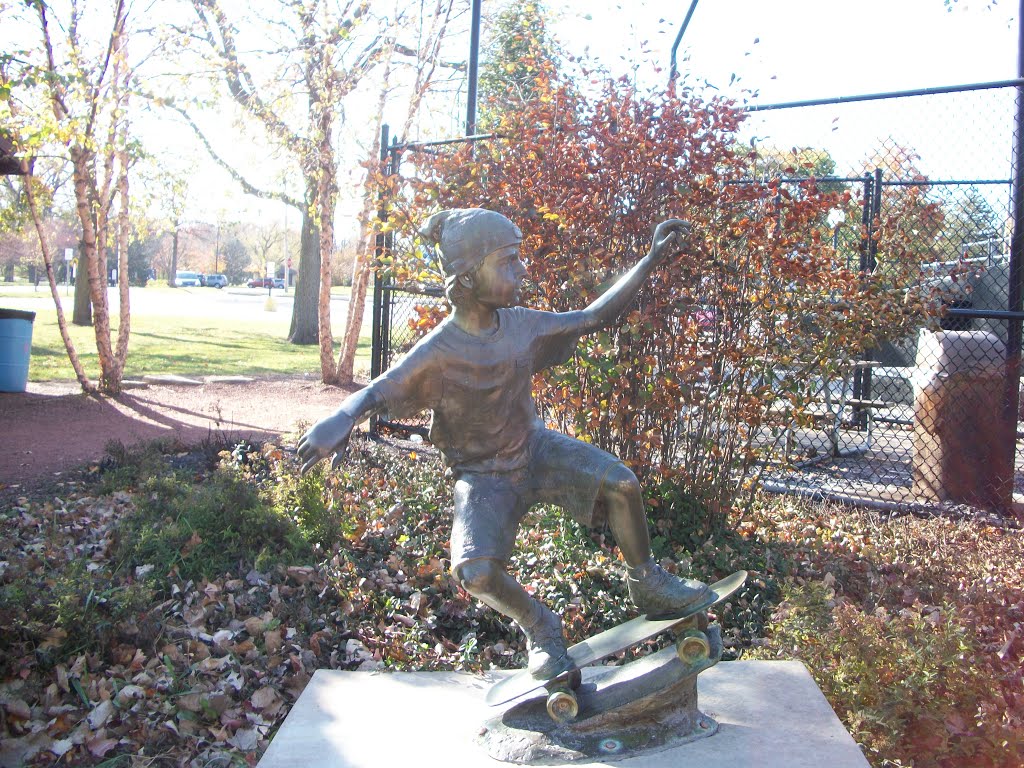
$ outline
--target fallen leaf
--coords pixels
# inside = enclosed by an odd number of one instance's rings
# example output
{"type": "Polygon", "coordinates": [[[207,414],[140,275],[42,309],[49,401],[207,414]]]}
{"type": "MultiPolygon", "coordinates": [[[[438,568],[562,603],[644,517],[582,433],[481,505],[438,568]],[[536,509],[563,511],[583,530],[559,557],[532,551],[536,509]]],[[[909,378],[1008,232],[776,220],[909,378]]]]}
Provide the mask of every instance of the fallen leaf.
{"type": "Polygon", "coordinates": [[[113,716],[115,711],[113,702],[109,700],[104,700],[91,711],[87,717],[87,721],[90,727],[94,730],[98,730],[107,724],[113,716]]]}
{"type": "Polygon", "coordinates": [[[120,740],[103,735],[97,734],[86,741],[86,745],[89,751],[94,757],[101,758],[105,756],[108,752],[116,747],[120,740]]]}
{"type": "Polygon", "coordinates": [[[301,585],[307,583],[313,576],[315,572],[314,568],[310,566],[289,566],[286,570],[287,575],[301,585]]]}
{"type": "Polygon", "coordinates": [[[275,654],[281,650],[283,643],[282,634],[280,630],[272,630],[264,633],[264,643],[267,654],[275,654]]]}
{"type": "Polygon", "coordinates": [[[146,696],[145,690],[139,686],[130,684],[125,686],[117,693],[116,700],[117,704],[123,706],[137,700],[144,699],[146,696]]]}
{"type": "Polygon", "coordinates": [[[222,648],[226,646],[234,637],[234,633],[229,630],[220,630],[213,634],[213,642],[217,647],[222,648]]]}
{"type": "Polygon", "coordinates": [[[68,671],[64,665],[58,665],[56,669],[57,679],[57,683],[61,690],[62,690],[66,693],[70,693],[70,687],[68,677],[68,671]]]}
{"type": "Polygon", "coordinates": [[[251,697],[250,702],[254,709],[261,710],[271,706],[279,699],[279,695],[275,689],[269,686],[266,686],[256,691],[251,697]]]}
{"type": "Polygon", "coordinates": [[[256,749],[258,745],[258,734],[255,729],[240,729],[226,742],[243,751],[251,751],[256,749]]]}
{"type": "Polygon", "coordinates": [[[38,648],[43,651],[58,648],[63,645],[67,637],[67,632],[59,628],[53,628],[48,632],[46,637],[38,648]]]}
{"type": "Polygon", "coordinates": [[[20,720],[29,720],[31,717],[31,709],[27,703],[20,699],[13,699],[3,702],[3,710],[11,717],[20,720]]]}
{"type": "Polygon", "coordinates": [[[68,752],[74,748],[74,743],[72,739],[60,739],[52,742],[47,749],[52,753],[59,758],[64,756],[68,752]]]}

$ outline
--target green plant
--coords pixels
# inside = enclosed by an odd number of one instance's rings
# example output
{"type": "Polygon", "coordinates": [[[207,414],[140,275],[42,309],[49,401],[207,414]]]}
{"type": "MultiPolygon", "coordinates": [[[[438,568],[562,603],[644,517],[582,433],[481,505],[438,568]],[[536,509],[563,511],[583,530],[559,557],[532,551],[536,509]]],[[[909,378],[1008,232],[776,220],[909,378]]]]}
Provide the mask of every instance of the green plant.
{"type": "Polygon", "coordinates": [[[0,643],[4,662],[0,667],[0,673],[7,675],[18,654],[30,649],[38,663],[48,667],[81,652],[105,653],[119,630],[136,622],[153,604],[154,592],[147,584],[123,581],[106,569],[89,570],[83,561],[75,561],[53,570],[22,571],[0,587],[0,619],[7,628],[0,643]]]}
{"type": "Polygon", "coordinates": [[[184,482],[173,474],[152,479],[142,487],[137,512],[123,522],[118,557],[121,568],[132,570],[140,566],[152,566],[153,577],[163,580],[175,574],[184,579],[210,578],[239,568],[240,564],[268,566],[274,563],[290,564],[307,560],[313,554],[295,524],[264,504],[253,486],[229,471],[216,471],[199,484],[184,482]]]}
{"type": "Polygon", "coordinates": [[[182,446],[166,441],[155,441],[141,445],[136,445],[129,448],[119,441],[115,440],[107,443],[105,447],[105,456],[98,465],[101,472],[94,492],[103,495],[134,489],[147,479],[165,474],[169,471],[167,456],[172,450],[181,450],[182,446]]]}
{"type": "Polygon", "coordinates": [[[805,662],[851,733],[881,765],[1016,766],[1024,755],[1024,737],[1001,721],[1002,712],[991,706],[992,683],[973,634],[964,625],[953,606],[927,607],[917,605],[893,612],[880,608],[869,614],[821,582],[790,584],[770,630],[770,646],[755,652],[755,656],[796,656],[805,662]]]}
{"type": "Polygon", "coordinates": [[[788,431],[809,421],[824,382],[837,375],[842,362],[889,336],[901,337],[940,310],[931,291],[907,289],[919,284],[919,256],[910,246],[905,224],[923,205],[889,206],[875,224],[881,268],[868,274],[848,267],[832,245],[827,220],[828,211],[850,204],[847,191],[819,187],[811,177],[791,185],[776,177],[754,180],[758,153],[737,143],[736,134],[745,114],[727,99],[706,98],[692,89],[640,94],[631,82],[613,82],[589,97],[558,77],[549,63],[535,70],[534,99],[496,115],[502,140],[463,147],[449,155],[411,153],[401,167],[410,173],[381,180],[393,202],[388,227],[407,243],[390,254],[395,277],[420,279],[432,269],[430,253],[417,245],[416,228],[435,209],[480,206],[502,212],[520,226],[533,289],[525,302],[538,309],[579,310],[599,297],[612,278],[627,271],[649,247],[652,225],[671,216],[686,219],[694,228],[683,250],[667,259],[617,325],[585,337],[577,347],[558,351],[569,362],[539,375],[535,388],[547,419],[564,431],[618,455],[644,480],[667,477],[682,483],[691,496],[718,510],[727,510],[739,497],[747,502],[764,461],[789,457],[788,431]]]}

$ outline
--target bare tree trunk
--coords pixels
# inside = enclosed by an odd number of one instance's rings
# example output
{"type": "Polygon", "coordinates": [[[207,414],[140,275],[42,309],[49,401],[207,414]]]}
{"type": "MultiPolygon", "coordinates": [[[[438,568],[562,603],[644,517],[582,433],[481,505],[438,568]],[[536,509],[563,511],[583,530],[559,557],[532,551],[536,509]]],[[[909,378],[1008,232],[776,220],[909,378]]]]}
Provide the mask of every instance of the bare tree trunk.
{"type": "Polygon", "coordinates": [[[374,120],[374,132],[370,152],[372,164],[368,169],[364,181],[363,204],[359,218],[359,234],[353,264],[351,293],[346,316],[346,324],[337,366],[336,377],[340,384],[351,384],[354,379],[354,364],[363,317],[367,286],[371,271],[369,260],[370,219],[374,208],[374,191],[376,187],[374,170],[381,151],[381,131],[392,69],[392,56],[388,55],[386,62],[374,120]]]}
{"type": "MultiPolygon", "coordinates": [[[[75,275],[74,297],[72,319],[73,324],[86,327],[92,325],[92,307],[88,284],[88,271],[84,269],[85,263],[83,245],[80,241],[78,249],[78,265],[75,275]]],[[[70,269],[70,262],[66,266],[70,269]]]]}
{"type": "Polygon", "coordinates": [[[170,287],[176,287],[176,274],[178,265],[179,245],[179,236],[180,222],[174,221],[174,230],[172,236],[172,246],[171,261],[167,278],[167,282],[170,287]]]}
{"type": "Polygon", "coordinates": [[[321,210],[320,252],[320,279],[318,303],[319,338],[321,371],[323,384],[338,384],[338,374],[333,355],[333,341],[330,312],[331,272],[331,259],[333,247],[333,207],[336,196],[331,189],[332,181],[327,170],[322,169],[322,177],[318,203],[321,210]],[[331,211],[324,210],[329,206],[331,211]]]}
{"type": "MultiPolygon", "coordinates": [[[[373,235],[370,223],[374,208],[373,194],[374,184],[371,169],[365,182],[363,207],[359,217],[360,235],[353,264],[351,293],[347,312],[345,334],[339,356],[337,375],[340,384],[350,384],[354,379],[354,365],[365,307],[367,288],[373,269],[370,257],[372,246],[373,235]]],[[[373,148],[379,156],[380,134],[378,125],[378,136],[373,148]]],[[[378,123],[382,123],[382,110],[378,115],[378,123]]]]}
{"type": "Polygon", "coordinates": [[[369,248],[365,247],[361,242],[353,265],[352,284],[346,320],[346,327],[339,358],[337,376],[339,384],[350,384],[354,379],[354,365],[361,329],[369,280],[373,272],[371,261],[368,257],[369,248]]]}
{"type": "MultiPolygon", "coordinates": [[[[354,363],[364,315],[367,288],[374,269],[371,260],[375,238],[371,223],[375,206],[376,181],[373,170],[381,153],[380,138],[389,85],[392,59],[388,57],[376,111],[374,140],[371,149],[371,164],[364,182],[363,206],[359,218],[359,237],[353,266],[352,285],[345,330],[337,367],[338,383],[349,384],[354,380],[354,363]]],[[[453,0],[448,0],[446,6],[439,2],[426,37],[427,56],[416,56],[424,64],[418,67],[412,95],[400,136],[406,138],[432,82],[438,66],[441,45],[453,7],[453,0]]]]}
{"type": "Polygon", "coordinates": [[[127,358],[131,326],[128,263],[128,251],[130,227],[129,209],[128,153],[126,148],[127,134],[127,126],[123,130],[121,149],[117,152],[119,169],[118,186],[119,208],[117,223],[118,275],[119,299],[119,327],[114,362],[116,374],[115,391],[120,391],[123,374],[127,358]]]}
{"type": "Polygon", "coordinates": [[[320,231],[308,211],[303,211],[298,274],[296,279],[291,322],[288,339],[291,343],[306,345],[319,343],[319,329],[317,307],[317,297],[319,297],[321,264],[320,231]]]}
{"type": "Polygon", "coordinates": [[[24,180],[26,195],[34,225],[38,236],[48,282],[56,310],[57,320],[60,333],[73,369],[80,385],[85,392],[90,393],[95,392],[95,387],[86,374],[77,353],[68,331],[68,325],[63,310],[53,268],[53,254],[45,234],[34,193],[31,187],[34,179],[29,174],[26,164],[24,180]]]}
{"type": "MultiPolygon", "coordinates": [[[[112,199],[111,183],[118,158],[115,139],[121,131],[121,148],[125,147],[124,111],[126,102],[128,71],[123,50],[126,20],[125,0],[114,0],[113,22],[106,50],[94,72],[83,71],[76,22],[68,27],[73,79],[87,91],[88,116],[73,118],[68,105],[65,79],[59,71],[49,30],[49,5],[45,2],[32,4],[38,16],[46,53],[48,74],[46,81],[50,105],[58,124],[67,131],[65,138],[71,162],[77,214],[83,230],[79,270],[85,269],[93,312],[93,326],[101,371],[100,388],[113,393],[118,392],[120,377],[111,343],[107,292],[106,256],[108,219],[112,199]],[[106,144],[102,144],[95,133],[100,114],[107,114],[106,144]],[[101,147],[106,152],[101,176],[97,154],[101,147]],[[112,70],[112,78],[108,81],[107,72],[112,70]],[[109,82],[109,96],[104,93],[109,82]]],[[[81,370],[69,338],[62,326],[65,343],[83,389],[92,391],[92,385],[81,370]]],[[[47,259],[47,268],[59,318],[63,317],[52,274],[52,259],[47,259]]]]}
{"type": "Polygon", "coordinates": [[[312,203],[311,193],[307,193],[307,204],[302,211],[302,228],[300,238],[300,258],[293,302],[293,310],[288,340],[294,344],[315,344],[319,341],[318,300],[320,289],[321,255],[321,235],[308,206],[312,203]]]}

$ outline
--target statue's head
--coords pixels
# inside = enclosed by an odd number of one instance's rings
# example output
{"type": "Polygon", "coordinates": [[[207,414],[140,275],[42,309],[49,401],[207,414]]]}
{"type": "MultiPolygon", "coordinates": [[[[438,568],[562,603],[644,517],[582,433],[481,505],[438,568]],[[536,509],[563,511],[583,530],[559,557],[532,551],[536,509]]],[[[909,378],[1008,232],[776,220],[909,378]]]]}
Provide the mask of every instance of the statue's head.
{"type": "Polygon", "coordinates": [[[465,281],[459,281],[460,276],[473,275],[489,256],[499,251],[517,252],[523,236],[519,228],[506,217],[496,212],[478,208],[445,210],[431,216],[420,231],[421,235],[438,250],[445,281],[446,294],[453,305],[459,304],[465,281]]]}

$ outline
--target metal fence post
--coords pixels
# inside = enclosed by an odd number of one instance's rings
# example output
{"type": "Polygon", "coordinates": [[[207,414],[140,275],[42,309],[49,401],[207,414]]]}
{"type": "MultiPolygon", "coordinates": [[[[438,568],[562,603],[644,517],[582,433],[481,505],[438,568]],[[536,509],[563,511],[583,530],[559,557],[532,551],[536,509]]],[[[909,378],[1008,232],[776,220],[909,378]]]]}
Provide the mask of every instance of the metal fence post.
{"type": "MultiPolygon", "coordinates": [[[[1012,185],[1013,232],[1011,236],[1008,281],[1007,309],[1011,313],[1020,313],[1024,307],[1024,204],[1024,85],[1018,84],[1017,89],[1012,185]]],[[[1007,449],[1010,453],[1010,467],[1014,466],[1020,393],[1020,374],[1022,339],[1022,321],[1019,315],[1007,319],[1006,369],[1006,384],[1004,402],[1004,418],[1011,429],[1006,430],[1011,438],[1007,449]]],[[[1018,78],[1024,78],[1024,0],[1020,0],[1018,15],[1018,78]]]]}
{"type": "MultiPolygon", "coordinates": [[[[866,171],[862,179],[863,186],[862,231],[861,241],[859,245],[859,271],[862,276],[867,274],[872,260],[871,247],[873,222],[874,190],[874,176],[866,171]]],[[[852,410],[854,427],[861,430],[866,429],[867,425],[867,412],[859,403],[866,399],[865,388],[866,369],[859,365],[854,369],[852,398],[854,402],[852,410]]]]}
{"type": "MultiPolygon", "coordinates": [[[[375,237],[373,298],[372,316],[371,365],[371,380],[383,373],[382,362],[384,345],[388,338],[382,334],[383,292],[383,282],[380,272],[380,263],[386,249],[386,241],[384,233],[379,230],[375,237]]],[[[389,125],[384,124],[381,129],[380,160],[386,172],[391,175],[389,144],[389,125]]],[[[377,218],[380,223],[387,221],[387,195],[386,188],[382,188],[379,193],[377,218]]],[[[370,433],[375,435],[377,427],[377,416],[370,419],[370,433]]]]}

